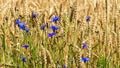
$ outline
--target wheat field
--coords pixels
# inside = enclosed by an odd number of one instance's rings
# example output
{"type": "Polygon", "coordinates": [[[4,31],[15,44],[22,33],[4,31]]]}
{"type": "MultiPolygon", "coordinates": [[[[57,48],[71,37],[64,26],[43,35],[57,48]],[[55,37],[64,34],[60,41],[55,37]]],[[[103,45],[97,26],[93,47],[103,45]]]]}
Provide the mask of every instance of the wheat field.
{"type": "Polygon", "coordinates": [[[120,68],[120,14],[120,0],[0,0],[0,68],[120,68]],[[52,19],[57,16],[58,19],[55,23],[52,19]],[[18,23],[20,19],[20,23],[16,25],[16,19],[18,23]],[[23,30],[23,21],[25,25],[23,30]],[[55,35],[51,35],[52,31],[55,35]],[[59,26],[53,28],[52,26],[59,26]],[[28,27],[28,32],[27,30],[28,27]]]}

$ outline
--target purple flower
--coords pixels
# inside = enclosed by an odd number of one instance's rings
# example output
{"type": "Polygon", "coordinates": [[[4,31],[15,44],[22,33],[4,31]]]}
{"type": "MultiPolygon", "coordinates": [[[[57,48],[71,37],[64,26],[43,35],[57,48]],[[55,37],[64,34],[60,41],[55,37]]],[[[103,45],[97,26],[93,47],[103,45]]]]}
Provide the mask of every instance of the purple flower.
{"type": "Polygon", "coordinates": [[[48,33],[48,37],[52,37],[57,34],[54,32],[50,33],[48,33]]]}
{"type": "Polygon", "coordinates": [[[32,12],[32,16],[33,18],[37,18],[38,17],[38,13],[33,11],[32,12]]]}
{"type": "Polygon", "coordinates": [[[26,28],[25,23],[19,23],[18,25],[20,29],[25,30],[25,26],[26,28]]]}
{"type": "Polygon", "coordinates": [[[89,58],[87,58],[83,57],[81,59],[82,62],[87,62],[91,59],[89,58]]]}
{"type": "Polygon", "coordinates": [[[42,30],[44,30],[46,26],[45,24],[43,25],[41,25],[40,28],[42,30]]]}
{"type": "Polygon", "coordinates": [[[22,47],[27,49],[29,46],[27,45],[23,45],[22,47]]]}
{"type": "Polygon", "coordinates": [[[15,22],[15,24],[19,24],[20,23],[20,19],[16,19],[15,22]]]}
{"type": "Polygon", "coordinates": [[[59,16],[58,16],[56,16],[52,18],[51,21],[52,22],[56,22],[61,19],[60,18],[59,16]]]}
{"type": "Polygon", "coordinates": [[[22,57],[22,62],[26,62],[27,61],[26,57],[22,57]]]}
{"type": "Polygon", "coordinates": [[[57,26],[50,26],[50,28],[54,31],[60,28],[57,26]]]}
{"type": "Polygon", "coordinates": [[[88,48],[87,44],[86,43],[82,43],[82,47],[84,48],[88,48]]]}
{"type": "Polygon", "coordinates": [[[65,66],[64,64],[63,68],[67,68],[66,64],[65,66]]]}
{"type": "Polygon", "coordinates": [[[25,27],[25,31],[28,33],[29,32],[29,28],[25,27]]]}
{"type": "Polygon", "coordinates": [[[20,53],[19,58],[23,61],[21,62],[26,62],[27,60],[27,58],[22,56],[20,53]]]}
{"type": "Polygon", "coordinates": [[[88,22],[90,22],[90,18],[92,18],[90,16],[86,16],[86,22],[90,23],[88,22]]]}

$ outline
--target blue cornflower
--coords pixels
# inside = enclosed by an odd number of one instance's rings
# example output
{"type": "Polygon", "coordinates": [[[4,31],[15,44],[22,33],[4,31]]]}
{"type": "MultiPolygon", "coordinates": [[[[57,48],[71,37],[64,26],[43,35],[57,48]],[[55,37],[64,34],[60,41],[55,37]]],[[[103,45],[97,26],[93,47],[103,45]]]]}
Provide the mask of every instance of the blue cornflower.
{"type": "Polygon", "coordinates": [[[25,23],[20,23],[18,24],[20,29],[25,30],[25,23]]]}
{"type": "Polygon", "coordinates": [[[25,31],[28,32],[29,32],[29,28],[25,27],[25,31]]]}
{"type": "Polygon", "coordinates": [[[50,28],[54,31],[60,28],[57,26],[50,26],[50,28]]]}
{"type": "Polygon", "coordinates": [[[59,16],[58,16],[56,16],[52,18],[51,21],[52,22],[56,22],[61,19],[60,18],[59,16]]]}
{"type": "Polygon", "coordinates": [[[64,64],[63,68],[67,68],[66,64],[65,66],[64,64]]]}
{"type": "Polygon", "coordinates": [[[33,18],[37,18],[38,17],[38,13],[33,11],[32,12],[32,16],[33,18]]]}
{"type": "Polygon", "coordinates": [[[15,22],[15,24],[19,24],[20,23],[20,19],[16,19],[15,22]]]}
{"type": "Polygon", "coordinates": [[[86,43],[82,43],[82,47],[84,48],[88,48],[87,44],[86,43]]]}
{"type": "Polygon", "coordinates": [[[22,57],[22,61],[25,62],[27,61],[27,58],[26,57],[22,57]]]}
{"type": "Polygon", "coordinates": [[[86,22],[90,23],[88,22],[90,22],[90,18],[92,18],[90,16],[86,16],[86,22]]]}
{"type": "Polygon", "coordinates": [[[43,25],[41,25],[40,28],[42,30],[44,30],[46,26],[45,24],[43,25]]]}
{"type": "Polygon", "coordinates": [[[27,49],[29,46],[27,45],[23,45],[22,47],[27,49]]]}
{"type": "Polygon", "coordinates": [[[54,32],[50,33],[48,33],[48,37],[52,37],[57,34],[54,32]]]}
{"type": "Polygon", "coordinates": [[[81,59],[82,62],[87,62],[91,59],[89,58],[87,58],[83,57],[81,59]]]}

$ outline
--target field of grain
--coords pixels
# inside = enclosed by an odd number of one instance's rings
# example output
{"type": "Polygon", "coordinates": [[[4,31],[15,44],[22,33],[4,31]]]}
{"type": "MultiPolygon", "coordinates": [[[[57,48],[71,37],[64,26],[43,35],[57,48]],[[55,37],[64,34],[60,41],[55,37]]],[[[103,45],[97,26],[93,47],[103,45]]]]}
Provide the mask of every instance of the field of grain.
{"type": "Polygon", "coordinates": [[[0,68],[120,68],[120,0],[0,0],[0,68]],[[22,23],[24,22],[25,24],[22,23]]]}

